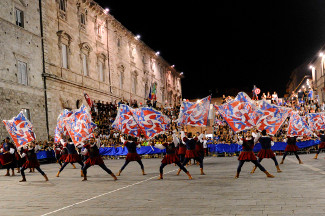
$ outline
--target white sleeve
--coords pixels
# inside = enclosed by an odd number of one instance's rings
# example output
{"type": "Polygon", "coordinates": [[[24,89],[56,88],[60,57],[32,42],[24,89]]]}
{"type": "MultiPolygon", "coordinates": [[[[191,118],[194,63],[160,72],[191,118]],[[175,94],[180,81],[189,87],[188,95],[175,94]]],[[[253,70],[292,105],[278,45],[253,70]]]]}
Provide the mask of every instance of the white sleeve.
{"type": "Polygon", "coordinates": [[[261,135],[259,134],[257,134],[254,140],[254,144],[256,144],[258,142],[261,135]]]}
{"type": "Polygon", "coordinates": [[[243,139],[241,137],[238,142],[239,145],[242,145],[243,143],[243,139]]]}
{"type": "Polygon", "coordinates": [[[36,153],[40,148],[40,146],[39,145],[35,145],[35,148],[34,149],[36,153]]]}
{"type": "Polygon", "coordinates": [[[86,155],[88,151],[88,149],[87,148],[83,148],[85,149],[81,151],[82,156],[83,155],[86,155]]]}
{"type": "Polygon", "coordinates": [[[175,147],[177,147],[179,143],[179,141],[176,135],[176,134],[171,135],[173,136],[173,141],[175,145],[175,147]]]}
{"type": "Polygon", "coordinates": [[[282,140],[284,141],[282,142],[287,142],[287,138],[286,138],[282,140]]]}
{"type": "Polygon", "coordinates": [[[201,142],[203,142],[203,138],[204,134],[202,133],[198,136],[198,140],[201,142]]]}
{"type": "Polygon", "coordinates": [[[207,148],[207,140],[204,140],[203,143],[203,148],[207,148]]]}
{"type": "Polygon", "coordinates": [[[101,140],[100,139],[97,139],[97,143],[96,144],[99,149],[101,142],[101,140]]]}
{"type": "Polygon", "coordinates": [[[21,158],[23,158],[27,155],[24,153],[22,155],[21,153],[21,158]]]}
{"type": "Polygon", "coordinates": [[[11,153],[9,154],[14,154],[15,153],[15,149],[14,148],[10,148],[9,152],[11,153]]]}
{"type": "Polygon", "coordinates": [[[271,146],[274,146],[274,142],[272,140],[271,142],[271,146]]]}
{"type": "Polygon", "coordinates": [[[303,137],[297,137],[296,141],[297,140],[303,139],[303,137]]]}
{"type": "Polygon", "coordinates": [[[3,148],[1,148],[0,150],[1,154],[3,152],[3,148]]]}
{"type": "Polygon", "coordinates": [[[185,136],[185,132],[183,131],[181,131],[181,138],[182,142],[185,136]]]}
{"type": "Polygon", "coordinates": [[[155,147],[162,150],[166,148],[161,144],[156,144],[155,147]]]}
{"type": "Polygon", "coordinates": [[[119,137],[121,138],[121,142],[124,143],[125,143],[125,141],[123,137],[124,136],[119,137]]]}

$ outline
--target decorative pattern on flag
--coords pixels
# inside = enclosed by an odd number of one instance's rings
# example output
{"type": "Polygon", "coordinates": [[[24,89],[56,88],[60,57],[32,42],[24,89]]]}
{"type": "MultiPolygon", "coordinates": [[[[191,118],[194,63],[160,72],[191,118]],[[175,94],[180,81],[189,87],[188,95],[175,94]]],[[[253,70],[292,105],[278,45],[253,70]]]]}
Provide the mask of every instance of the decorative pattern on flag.
{"type": "Polygon", "coordinates": [[[85,101],[86,99],[87,103],[91,109],[93,106],[93,102],[87,93],[84,93],[85,101]]]}
{"type": "Polygon", "coordinates": [[[33,127],[30,121],[24,116],[22,112],[21,112],[15,117],[14,117],[10,120],[3,120],[3,124],[4,123],[7,130],[17,147],[24,145],[36,139],[36,135],[33,131],[33,127]]]}
{"type": "Polygon", "coordinates": [[[139,126],[146,139],[150,139],[159,134],[168,130],[169,129],[170,119],[166,116],[160,112],[150,107],[144,107],[133,110],[135,111],[134,115],[133,115],[139,126]]]}
{"type": "Polygon", "coordinates": [[[309,125],[312,130],[320,131],[318,130],[324,130],[325,128],[325,123],[324,119],[325,117],[325,113],[310,113],[306,115],[308,116],[307,117],[309,124],[309,125]]]}
{"type": "Polygon", "coordinates": [[[119,106],[118,113],[115,120],[112,125],[113,128],[117,130],[118,130],[124,134],[126,134],[130,135],[134,137],[140,137],[141,131],[141,130],[138,124],[133,116],[134,110],[128,106],[124,104],[122,104],[119,106]]]}
{"type": "Polygon", "coordinates": [[[261,131],[265,129],[267,133],[271,135],[275,135],[286,119],[288,117],[290,109],[272,104],[270,104],[263,100],[260,110],[262,113],[259,118],[256,125],[257,129],[261,131]]]}
{"type": "Polygon", "coordinates": [[[253,103],[253,102],[249,96],[244,92],[239,92],[234,100],[235,101],[246,102],[253,103]]]}
{"type": "Polygon", "coordinates": [[[97,126],[96,124],[92,122],[90,113],[88,111],[85,105],[83,105],[78,109],[73,111],[73,114],[70,115],[70,117],[64,118],[64,123],[67,130],[71,138],[75,145],[77,145],[84,141],[92,137],[95,137],[93,133],[97,126]]]}
{"type": "Polygon", "coordinates": [[[219,113],[232,129],[235,132],[239,132],[244,130],[251,129],[256,123],[260,114],[262,114],[256,108],[253,104],[246,102],[242,102],[237,100],[233,100],[225,104],[216,107],[219,113]]]}
{"type": "Polygon", "coordinates": [[[312,132],[308,124],[307,125],[306,116],[302,117],[296,112],[292,112],[290,118],[287,135],[300,136],[304,136],[302,135],[311,136],[312,134],[312,132]]]}
{"type": "Polygon", "coordinates": [[[62,135],[68,135],[68,132],[66,128],[65,127],[64,118],[70,117],[72,115],[73,111],[70,111],[66,109],[64,109],[59,115],[57,119],[57,125],[55,130],[55,134],[54,141],[56,143],[60,142],[61,140],[62,135]]]}
{"type": "Polygon", "coordinates": [[[212,96],[209,96],[202,99],[197,102],[182,102],[182,106],[180,112],[178,120],[178,123],[182,125],[201,126],[206,126],[207,124],[208,116],[210,107],[211,97],[212,96]]]}

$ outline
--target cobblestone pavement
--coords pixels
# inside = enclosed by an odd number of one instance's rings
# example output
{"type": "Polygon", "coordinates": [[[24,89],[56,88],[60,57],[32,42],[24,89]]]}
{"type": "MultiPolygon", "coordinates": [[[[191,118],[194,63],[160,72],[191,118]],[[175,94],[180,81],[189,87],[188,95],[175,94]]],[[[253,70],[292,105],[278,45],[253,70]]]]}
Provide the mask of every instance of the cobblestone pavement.
{"type": "MultiPolygon", "coordinates": [[[[37,173],[26,173],[27,182],[20,183],[21,176],[6,177],[0,176],[1,191],[2,199],[0,203],[0,215],[66,215],[70,216],[97,215],[231,215],[325,215],[325,189],[324,185],[325,173],[325,154],[321,154],[318,160],[312,159],[314,155],[301,155],[304,164],[300,166],[294,156],[288,156],[284,164],[280,166],[283,172],[278,174],[272,160],[264,159],[262,163],[270,173],[275,174],[275,178],[266,178],[265,174],[258,170],[253,175],[249,173],[253,166],[253,163],[245,163],[239,179],[234,179],[238,162],[236,157],[210,157],[205,159],[205,175],[201,177],[199,167],[195,165],[187,167],[193,176],[193,180],[188,180],[187,176],[182,172],[180,176],[176,176],[176,168],[173,164],[165,167],[164,180],[157,180],[160,163],[160,159],[143,159],[147,175],[142,177],[140,166],[135,162],[129,164],[117,181],[113,181],[113,179],[98,167],[91,167],[88,171],[88,182],[81,182],[79,164],[75,170],[69,164],[59,178],[55,177],[59,167],[58,164],[49,164],[40,166],[47,174],[51,181],[45,182],[43,176],[37,173]]],[[[106,165],[116,173],[123,164],[125,160],[105,160],[106,165]]],[[[282,158],[278,157],[279,163],[282,158]]],[[[3,169],[0,174],[4,175],[3,169]]]]}

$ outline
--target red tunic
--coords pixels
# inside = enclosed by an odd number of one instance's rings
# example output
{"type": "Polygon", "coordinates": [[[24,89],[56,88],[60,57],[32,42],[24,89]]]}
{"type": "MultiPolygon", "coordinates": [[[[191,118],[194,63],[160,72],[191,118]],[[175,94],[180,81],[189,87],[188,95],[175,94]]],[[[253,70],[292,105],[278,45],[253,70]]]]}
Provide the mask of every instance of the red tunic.
{"type": "Polygon", "coordinates": [[[286,149],[285,147],[285,152],[295,152],[299,150],[298,146],[296,144],[296,137],[288,137],[287,144],[286,149]]]}
{"type": "Polygon", "coordinates": [[[176,149],[177,150],[174,144],[175,143],[169,143],[171,144],[165,143],[163,145],[166,149],[166,154],[161,162],[163,164],[170,164],[180,162],[180,161],[176,153],[176,149]]]}
{"type": "Polygon", "coordinates": [[[31,148],[33,149],[28,149],[24,150],[24,152],[26,155],[26,162],[21,166],[24,168],[36,168],[40,166],[40,165],[37,159],[37,156],[35,152],[35,148],[31,148]]]}
{"type": "Polygon", "coordinates": [[[189,139],[185,137],[183,138],[185,139],[183,139],[186,144],[186,151],[185,158],[192,158],[194,159],[199,157],[199,155],[195,148],[196,148],[196,145],[197,139],[189,139]]]}
{"type": "Polygon", "coordinates": [[[104,162],[99,153],[99,149],[98,149],[97,145],[91,146],[88,144],[83,146],[88,149],[89,157],[84,163],[86,165],[91,165],[89,166],[104,164],[104,162]]]}
{"type": "Polygon", "coordinates": [[[242,146],[243,149],[238,158],[238,160],[245,161],[252,161],[257,160],[257,159],[254,153],[253,152],[254,145],[254,141],[253,139],[249,140],[246,140],[245,138],[244,143],[242,146]]]}
{"type": "Polygon", "coordinates": [[[141,160],[141,156],[136,152],[136,148],[137,144],[136,142],[127,142],[127,140],[124,144],[125,148],[126,147],[128,151],[127,157],[126,155],[126,160],[129,161],[137,161],[141,160]]]}
{"type": "Polygon", "coordinates": [[[182,143],[179,144],[178,155],[185,155],[186,153],[186,146],[182,143]]]}
{"type": "Polygon", "coordinates": [[[259,141],[261,144],[262,149],[259,152],[257,156],[257,157],[262,158],[271,158],[275,157],[275,155],[273,151],[271,149],[271,144],[272,140],[271,138],[266,136],[262,136],[259,140],[259,141]]]}

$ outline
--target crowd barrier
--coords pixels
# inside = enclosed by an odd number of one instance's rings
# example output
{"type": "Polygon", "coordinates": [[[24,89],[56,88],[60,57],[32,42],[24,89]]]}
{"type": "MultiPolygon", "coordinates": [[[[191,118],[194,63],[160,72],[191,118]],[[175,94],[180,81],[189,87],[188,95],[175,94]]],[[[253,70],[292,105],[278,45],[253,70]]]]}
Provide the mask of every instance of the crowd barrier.
{"type": "MultiPolygon", "coordinates": [[[[209,152],[216,153],[232,153],[239,152],[242,150],[242,146],[238,144],[208,144],[208,148],[209,152]]],[[[127,148],[119,147],[104,147],[99,149],[101,155],[106,156],[124,156],[128,153],[127,148]]],[[[166,149],[162,150],[154,147],[148,146],[142,146],[141,148],[137,148],[137,150],[138,154],[142,155],[151,154],[158,154],[165,153],[166,149]]],[[[40,151],[37,153],[37,157],[39,160],[42,159],[48,159],[55,158],[55,155],[53,150],[51,151],[40,151]]],[[[317,145],[321,142],[318,140],[309,140],[311,141],[307,141],[297,142],[297,146],[300,148],[305,148],[310,147],[316,145],[317,145]]],[[[286,143],[284,142],[275,142],[273,147],[272,148],[273,151],[282,151],[286,148],[286,143]]],[[[256,144],[253,150],[256,152],[260,151],[261,147],[260,143],[256,144]]]]}

